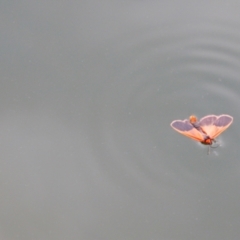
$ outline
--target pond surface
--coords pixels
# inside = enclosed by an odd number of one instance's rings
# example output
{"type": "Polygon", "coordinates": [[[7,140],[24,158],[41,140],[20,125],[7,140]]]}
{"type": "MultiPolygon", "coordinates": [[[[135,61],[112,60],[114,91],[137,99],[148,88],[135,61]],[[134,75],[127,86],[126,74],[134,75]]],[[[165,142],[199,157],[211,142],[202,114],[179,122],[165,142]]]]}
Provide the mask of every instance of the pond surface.
{"type": "Polygon", "coordinates": [[[0,238],[7,240],[17,239],[30,240],[50,239],[63,240],[68,239],[99,240],[167,240],[238,239],[240,235],[240,162],[239,153],[240,123],[240,26],[239,3],[233,0],[224,2],[208,1],[133,1],[32,1],[1,1],[1,38],[0,139],[0,181],[1,193],[0,216],[0,238]],[[173,120],[187,118],[194,113],[200,118],[209,114],[228,114],[234,117],[234,122],[218,139],[220,146],[207,155],[207,147],[193,141],[175,132],[169,125],[173,120]]]}

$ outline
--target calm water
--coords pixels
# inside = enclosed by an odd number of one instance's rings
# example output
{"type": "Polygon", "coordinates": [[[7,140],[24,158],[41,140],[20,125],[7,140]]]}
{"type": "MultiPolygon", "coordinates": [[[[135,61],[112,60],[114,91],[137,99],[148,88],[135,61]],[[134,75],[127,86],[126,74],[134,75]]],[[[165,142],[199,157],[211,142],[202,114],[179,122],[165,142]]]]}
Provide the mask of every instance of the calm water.
{"type": "Polygon", "coordinates": [[[0,186],[1,190],[0,213],[0,238],[7,240],[17,239],[30,240],[46,239],[53,240],[77,239],[88,240],[165,240],[240,239],[240,161],[239,157],[240,87],[240,27],[239,2],[232,0],[224,2],[207,1],[196,3],[186,0],[181,2],[175,1],[67,1],[26,1],[2,1],[0,10],[1,16],[0,26],[1,72],[0,105],[1,110],[0,125],[0,186]],[[219,137],[220,146],[207,155],[207,148],[182,136],[170,128],[171,120],[188,118],[192,113],[200,117],[210,114],[228,114],[234,117],[234,124],[219,137]]]}

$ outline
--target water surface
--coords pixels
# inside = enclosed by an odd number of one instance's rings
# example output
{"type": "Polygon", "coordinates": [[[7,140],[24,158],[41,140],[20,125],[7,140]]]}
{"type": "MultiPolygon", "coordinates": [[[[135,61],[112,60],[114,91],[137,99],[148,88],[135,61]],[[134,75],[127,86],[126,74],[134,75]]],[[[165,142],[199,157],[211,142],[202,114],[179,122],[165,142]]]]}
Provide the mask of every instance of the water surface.
{"type": "Polygon", "coordinates": [[[18,2],[2,1],[1,6],[1,89],[0,148],[1,152],[0,171],[1,196],[0,215],[0,235],[2,239],[125,239],[177,239],[237,239],[240,235],[239,225],[240,221],[239,202],[240,196],[239,131],[238,124],[239,120],[240,62],[239,4],[232,0],[226,2],[202,1],[198,3],[186,0],[182,2],[134,1],[76,1],[40,2],[26,0],[18,2]],[[170,128],[171,120],[188,118],[192,113],[201,118],[208,114],[228,114],[234,116],[234,124],[219,137],[220,146],[207,155],[207,148],[182,136],[170,128]]]}

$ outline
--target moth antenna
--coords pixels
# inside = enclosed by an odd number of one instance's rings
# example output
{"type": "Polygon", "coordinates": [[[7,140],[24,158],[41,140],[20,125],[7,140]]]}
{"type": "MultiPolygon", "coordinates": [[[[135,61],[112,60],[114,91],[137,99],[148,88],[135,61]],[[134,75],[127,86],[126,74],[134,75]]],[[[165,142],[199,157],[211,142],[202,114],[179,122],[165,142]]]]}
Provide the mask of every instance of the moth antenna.
{"type": "Polygon", "coordinates": [[[212,141],[217,145],[214,146],[210,145],[211,148],[216,148],[220,146],[220,142],[219,144],[216,140],[212,141]]]}
{"type": "Polygon", "coordinates": [[[208,145],[208,153],[207,153],[209,156],[210,152],[210,148],[216,148],[220,146],[220,145],[214,138],[213,141],[216,145],[212,146],[213,145],[208,145]]]}
{"type": "Polygon", "coordinates": [[[208,145],[208,150],[207,155],[210,155],[210,145],[208,145]]]}

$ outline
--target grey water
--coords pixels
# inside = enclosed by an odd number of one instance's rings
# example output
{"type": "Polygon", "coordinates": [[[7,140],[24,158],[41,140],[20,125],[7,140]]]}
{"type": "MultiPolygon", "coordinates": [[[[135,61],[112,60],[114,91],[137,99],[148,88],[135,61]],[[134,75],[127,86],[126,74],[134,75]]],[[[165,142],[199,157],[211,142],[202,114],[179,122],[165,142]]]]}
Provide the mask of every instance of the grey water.
{"type": "Polygon", "coordinates": [[[1,35],[0,40],[1,57],[0,118],[0,239],[10,240],[14,239],[33,240],[43,239],[124,240],[165,240],[240,239],[240,169],[239,146],[240,130],[238,126],[240,121],[240,26],[239,3],[233,0],[223,2],[209,1],[116,1],[71,1],[9,1],[3,0],[0,4],[1,19],[0,24],[1,35]],[[234,117],[234,122],[218,139],[220,146],[207,155],[207,147],[188,139],[171,129],[170,124],[173,120],[187,118],[194,113],[200,118],[209,114],[228,114],[234,117]]]}

